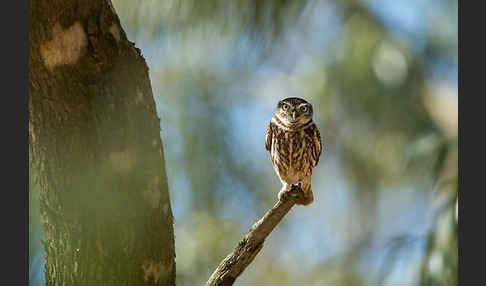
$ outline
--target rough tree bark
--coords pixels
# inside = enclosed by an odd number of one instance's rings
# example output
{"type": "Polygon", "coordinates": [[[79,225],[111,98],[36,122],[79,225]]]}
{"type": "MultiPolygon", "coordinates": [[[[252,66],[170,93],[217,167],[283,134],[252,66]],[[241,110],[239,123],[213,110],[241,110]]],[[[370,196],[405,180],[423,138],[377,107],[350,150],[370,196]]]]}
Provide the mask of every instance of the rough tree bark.
{"type": "Polygon", "coordinates": [[[160,129],[146,64],[138,49],[129,41],[109,0],[84,1],[78,0],[31,0],[29,26],[30,49],[29,68],[30,83],[29,112],[29,143],[32,167],[36,170],[45,238],[46,264],[46,285],[175,285],[175,257],[172,213],[170,205],[160,129]]]}

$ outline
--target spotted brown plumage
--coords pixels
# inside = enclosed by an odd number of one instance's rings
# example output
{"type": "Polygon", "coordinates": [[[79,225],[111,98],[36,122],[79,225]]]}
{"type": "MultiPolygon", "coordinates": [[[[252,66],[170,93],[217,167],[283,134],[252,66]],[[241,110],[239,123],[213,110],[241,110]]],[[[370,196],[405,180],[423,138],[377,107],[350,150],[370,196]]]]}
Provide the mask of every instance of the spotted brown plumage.
{"type": "Polygon", "coordinates": [[[306,205],[312,203],[313,197],[311,182],[311,177],[314,169],[317,165],[322,151],[322,145],[319,131],[312,119],[313,112],[312,105],[306,101],[300,98],[288,98],[279,102],[266,131],[265,147],[270,154],[273,166],[283,185],[282,189],[279,193],[279,198],[283,193],[289,189],[291,185],[300,183],[306,199],[306,200],[300,204],[306,205]]]}

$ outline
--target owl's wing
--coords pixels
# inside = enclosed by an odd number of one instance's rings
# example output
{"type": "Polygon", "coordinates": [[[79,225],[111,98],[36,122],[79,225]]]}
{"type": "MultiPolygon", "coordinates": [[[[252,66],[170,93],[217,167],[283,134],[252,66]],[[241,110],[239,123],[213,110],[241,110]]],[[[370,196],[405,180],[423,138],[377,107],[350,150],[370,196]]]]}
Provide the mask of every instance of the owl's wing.
{"type": "Polygon", "coordinates": [[[271,151],[271,147],[273,134],[271,126],[271,122],[270,122],[267,128],[266,133],[265,142],[265,146],[266,150],[270,152],[271,151]]]}
{"type": "Polygon", "coordinates": [[[313,148],[315,148],[315,153],[316,155],[315,162],[314,166],[317,166],[320,157],[322,152],[322,143],[320,133],[317,127],[317,126],[314,125],[313,136],[314,145],[313,148]]]}

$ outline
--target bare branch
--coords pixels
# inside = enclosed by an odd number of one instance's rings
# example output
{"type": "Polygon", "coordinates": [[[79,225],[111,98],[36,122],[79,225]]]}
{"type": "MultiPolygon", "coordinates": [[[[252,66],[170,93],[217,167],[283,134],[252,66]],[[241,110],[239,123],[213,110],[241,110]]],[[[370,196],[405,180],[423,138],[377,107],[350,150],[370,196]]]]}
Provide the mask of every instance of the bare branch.
{"type": "Polygon", "coordinates": [[[266,238],[295,204],[304,200],[304,195],[300,186],[293,185],[289,191],[258,221],[252,227],[249,231],[239,243],[232,253],[227,256],[219,265],[204,286],[227,286],[232,285],[237,278],[253,260],[262,248],[266,238]]]}

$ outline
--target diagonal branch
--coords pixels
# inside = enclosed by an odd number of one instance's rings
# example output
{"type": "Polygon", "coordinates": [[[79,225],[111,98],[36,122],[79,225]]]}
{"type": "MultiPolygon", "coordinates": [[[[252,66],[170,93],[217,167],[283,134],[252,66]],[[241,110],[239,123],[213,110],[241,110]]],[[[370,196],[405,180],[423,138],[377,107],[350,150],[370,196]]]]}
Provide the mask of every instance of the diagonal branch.
{"type": "Polygon", "coordinates": [[[293,184],[291,189],[286,193],[281,198],[260,220],[255,223],[249,231],[239,243],[232,253],[227,256],[218,266],[204,286],[227,286],[232,285],[237,278],[253,260],[262,248],[266,238],[295,204],[303,200],[303,193],[301,187],[293,184]]]}

